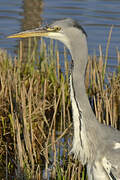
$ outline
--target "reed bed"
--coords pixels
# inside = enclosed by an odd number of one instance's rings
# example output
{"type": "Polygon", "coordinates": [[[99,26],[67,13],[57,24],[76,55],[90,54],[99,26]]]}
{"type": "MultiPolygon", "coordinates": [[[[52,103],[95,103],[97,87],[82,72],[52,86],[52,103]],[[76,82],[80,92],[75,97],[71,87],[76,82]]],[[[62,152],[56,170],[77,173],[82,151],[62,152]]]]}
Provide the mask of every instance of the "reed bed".
{"type": "MultiPolygon", "coordinates": [[[[59,52],[56,45],[54,50],[53,45],[53,41],[51,41],[49,46],[47,49],[45,41],[41,40],[40,51],[38,51],[37,39],[34,39],[34,45],[32,49],[31,44],[31,39],[29,39],[29,47],[26,55],[24,57],[24,50],[22,42],[20,40],[20,47],[18,57],[12,58],[9,56],[5,50],[0,50],[0,179],[32,179],[41,180],[45,179],[68,180],[87,180],[86,169],[82,165],[69,154],[72,144],[73,131],[71,106],[69,94],[69,87],[68,83],[69,79],[69,63],[67,59],[67,53],[65,48],[64,51],[64,58],[60,60],[59,52]],[[61,62],[64,62],[64,72],[61,66],[61,62]]],[[[100,57],[93,56],[89,56],[85,80],[86,88],[90,101],[92,107],[98,120],[101,122],[114,127],[120,129],[120,78],[119,65],[117,73],[107,74],[105,61],[109,57],[103,56],[101,46],[100,49],[100,57]]],[[[120,53],[117,51],[118,62],[120,62],[120,53]]]]}

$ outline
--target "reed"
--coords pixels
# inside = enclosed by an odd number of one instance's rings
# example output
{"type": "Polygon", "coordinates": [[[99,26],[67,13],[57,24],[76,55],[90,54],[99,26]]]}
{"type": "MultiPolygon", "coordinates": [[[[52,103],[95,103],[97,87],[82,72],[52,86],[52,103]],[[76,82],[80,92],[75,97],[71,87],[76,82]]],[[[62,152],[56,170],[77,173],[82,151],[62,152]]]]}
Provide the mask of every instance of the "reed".
{"type": "MultiPolygon", "coordinates": [[[[0,179],[35,179],[39,180],[43,179],[72,180],[86,180],[86,170],[78,161],[73,159],[69,154],[72,144],[73,131],[71,106],[70,101],[68,80],[69,82],[69,66],[66,49],[64,47],[64,72],[59,62],[61,61],[57,45],[55,45],[55,52],[54,49],[53,41],[51,41],[49,47],[47,48],[45,41],[41,39],[40,51],[38,51],[37,40],[34,39],[35,46],[31,47],[31,41],[29,38],[29,46],[27,56],[24,56],[24,51],[22,41],[20,41],[20,47],[18,56],[13,59],[9,56],[5,50],[0,50],[0,179]]],[[[100,53],[100,57],[93,56],[89,56],[85,80],[86,88],[90,101],[92,107],[98,120],[102,123],[105,123],[114,127],[120,129],[120,81],[120,77],[119,66],[118,69],[118,73],[107,74],[105,61],[108,59],[108,54],[105,56],[103,55],[101,45],[99,48],[100,53]]],[[[119,51],[117,50],[118,63],[119,61],[119,51]]]]}

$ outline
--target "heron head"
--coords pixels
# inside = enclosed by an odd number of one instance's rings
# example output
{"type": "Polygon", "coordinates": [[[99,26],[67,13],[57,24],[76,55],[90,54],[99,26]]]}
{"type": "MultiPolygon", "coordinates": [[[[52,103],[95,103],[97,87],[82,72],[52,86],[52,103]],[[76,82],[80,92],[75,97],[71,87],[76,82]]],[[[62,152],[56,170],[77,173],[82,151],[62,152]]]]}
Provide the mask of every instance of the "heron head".
{"type": "Polygon", "coordinates": [[[50,25],[45,26],[41,26],[38,28],[21,32],[19,33],[8,36],[8,38],[20,38],[37,37],[45,37],[58,40],[62,42],[70,49],[71,41],[72,39],[73,41],[74,37],[77,33],[77,31],[80,31],[81,33],[81,35],[85,35],[86,37],[86,34],[83,28],[75,21],[71,19],[63,19],[65,20],[60,20],[56,21],[50,25]]]}

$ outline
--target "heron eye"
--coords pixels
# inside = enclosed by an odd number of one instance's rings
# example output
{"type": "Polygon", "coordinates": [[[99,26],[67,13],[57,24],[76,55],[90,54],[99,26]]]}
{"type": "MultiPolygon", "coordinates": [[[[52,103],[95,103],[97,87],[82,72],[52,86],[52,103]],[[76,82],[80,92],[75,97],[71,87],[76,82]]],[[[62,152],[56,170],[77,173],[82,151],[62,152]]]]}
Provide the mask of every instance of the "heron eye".
{"type": "Polygon", "coordinates": [[[59,31],[61,28],[62,27],[56,26],[54,28],[55,31],[59,31]]]}
{"type": "Polygon", "coordinates": [[[52,32],[59,31],[61,28],[57,26],[56,26],[52,27],[47,27],[48,32],[49,31],[54,31],[52,32]]]}

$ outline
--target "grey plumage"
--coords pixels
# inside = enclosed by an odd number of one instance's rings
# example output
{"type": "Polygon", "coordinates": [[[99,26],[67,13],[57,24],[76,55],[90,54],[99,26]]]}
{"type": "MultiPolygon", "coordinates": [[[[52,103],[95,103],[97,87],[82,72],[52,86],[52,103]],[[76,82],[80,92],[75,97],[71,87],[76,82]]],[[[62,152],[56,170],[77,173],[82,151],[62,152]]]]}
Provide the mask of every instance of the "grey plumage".
{"type": "Polygon", "coordinates": [[[38,28],[34,30],[23,32],[9,37],[21,37],[38,36],[42,36],[50,38],[59,40],[65,44],[69,50],[71,54],[73,61],[74,65],[70,77],[70,91],[73,114],[74,135],[73,140],[73,147],[70,153],[74,153],[75,158],[77,158],[81,161],[83,165],[87,164],[88,180],[120,180],[120,132],[117,130],[99,123],[96,118],[92,110],[85,90],[84,79],[85,71],[88,58],[87,36],[83,28],[77,23],[71,19],[60,20],[55,22],[49,26],[43,28],[38,28]]]}

